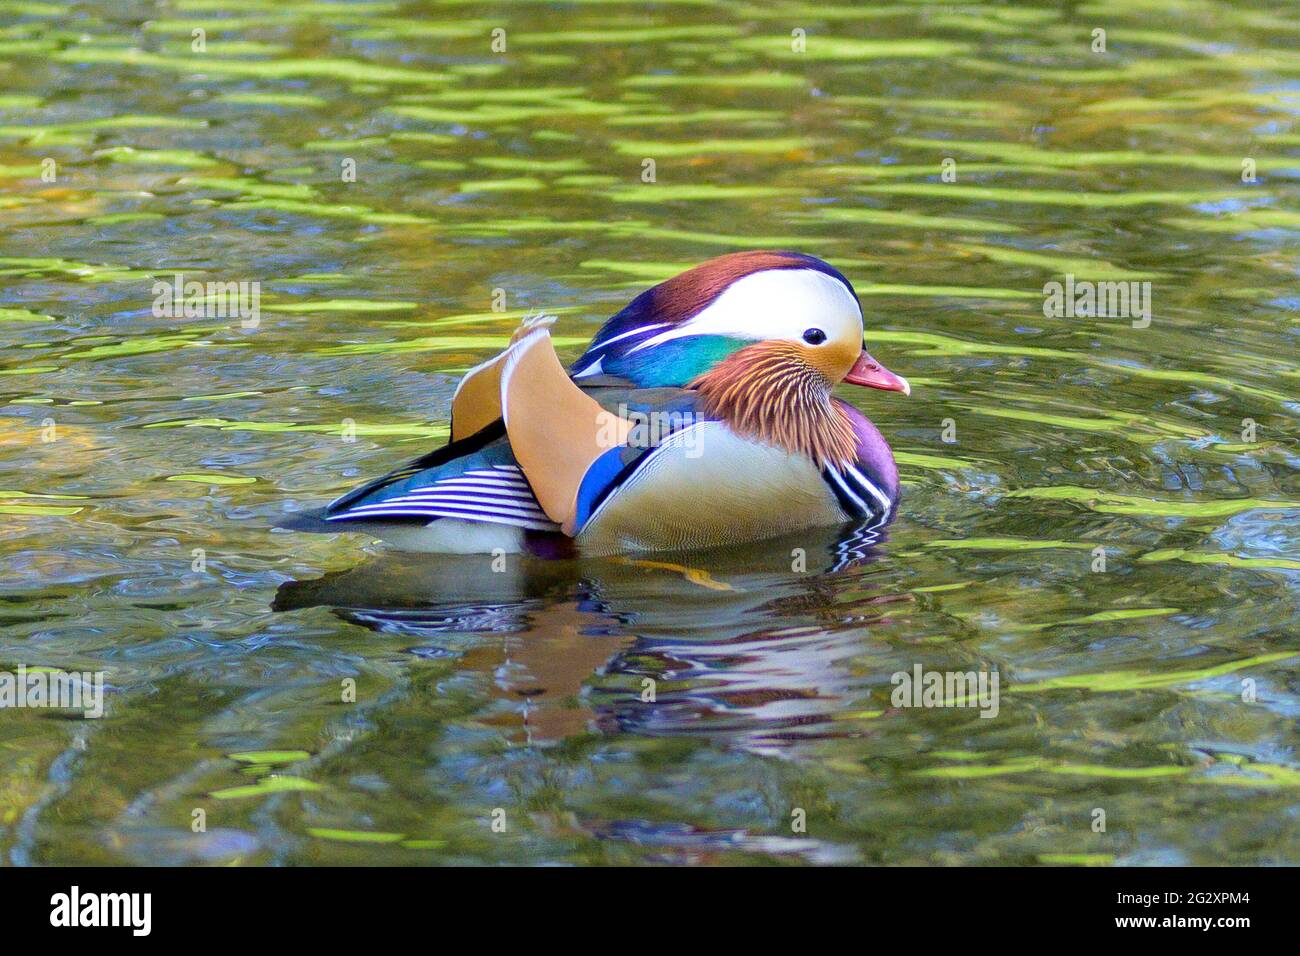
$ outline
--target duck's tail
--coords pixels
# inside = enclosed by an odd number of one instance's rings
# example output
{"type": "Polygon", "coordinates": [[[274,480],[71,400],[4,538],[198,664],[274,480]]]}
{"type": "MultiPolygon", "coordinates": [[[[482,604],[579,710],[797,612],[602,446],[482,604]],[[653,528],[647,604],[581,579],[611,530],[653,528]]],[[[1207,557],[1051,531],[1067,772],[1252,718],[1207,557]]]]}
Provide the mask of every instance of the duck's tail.
{"type": "Polygon", "coordinates": [[[316,508],[296,512],[284,516],[271,526],[276,529],[314,533],[337,533],[343,530],[348,530],[325,520],[326,508],[316,508]]]}

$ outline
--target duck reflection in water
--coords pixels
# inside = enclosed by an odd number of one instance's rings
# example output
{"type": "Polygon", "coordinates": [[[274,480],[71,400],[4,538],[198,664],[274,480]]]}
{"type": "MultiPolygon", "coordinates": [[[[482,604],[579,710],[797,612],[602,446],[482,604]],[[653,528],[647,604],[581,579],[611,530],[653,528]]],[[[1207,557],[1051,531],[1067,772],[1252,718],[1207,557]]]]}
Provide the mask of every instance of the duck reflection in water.
{"type": "Polygon", "coordinates": [[[489,695],[507,704],[486,720],[538,745],[591,731],[659,736],[693,735],[767,754],[785,753],[796,742],[849,734],[855,725],[839,720],[866,696],[869,673],[855,673],[854,660],[869,652],[868,628],[909,596],[881,592],[872,571],[880,529],[860,526],[825,530],[718,551],[580,560],[547,560],[524,556],[422,557],[387,553],[349,570],[282,585],[273,605],[279,612],[323,605],[344,619],[379,632],[420,638],[410,652],[424,657],[457,657],[459,666],[488,678],[489,695]]]}

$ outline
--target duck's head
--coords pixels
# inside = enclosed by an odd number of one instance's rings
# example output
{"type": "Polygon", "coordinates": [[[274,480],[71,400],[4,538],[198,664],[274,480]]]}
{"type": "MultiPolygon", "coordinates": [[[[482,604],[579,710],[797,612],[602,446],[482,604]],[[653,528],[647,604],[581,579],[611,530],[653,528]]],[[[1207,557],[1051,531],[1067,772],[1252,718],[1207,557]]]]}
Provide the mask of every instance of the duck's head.
{"type": "Polygon", "coordinates": [[[605,324],[572,371],[578,380],[604,374],[626,378],[640,387],[689,386],[724,378],[749,383],[754,389],[793,388],[826,392],[841,382],[910,394],[909,384],[868,355],[863,345],[863,315],[852,285],[838,270],[817,258],[792,252],[754,251],[728,254],[699,265],[639,295],[605,324]]]}

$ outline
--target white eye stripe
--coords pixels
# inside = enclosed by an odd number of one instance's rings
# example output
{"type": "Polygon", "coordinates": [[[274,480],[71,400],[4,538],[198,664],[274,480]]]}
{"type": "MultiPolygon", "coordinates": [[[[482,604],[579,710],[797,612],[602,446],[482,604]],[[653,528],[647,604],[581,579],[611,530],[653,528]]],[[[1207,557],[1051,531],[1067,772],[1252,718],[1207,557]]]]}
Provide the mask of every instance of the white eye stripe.
{"type": "Polygon", "coordinates": [[[685,336],[714,334],[757,341],[776,339],[802,341],[803,332],[814,327],[824,331],[828,341],[841,339],[860,344],[862,337],[862,313],[857,301],[844,284],[828,274],[812,269],[773,269],[754,273],[735,281],[709,305],[689,320],[649,338],[630,350],[628,355],[685,336]]]}
{"type": "Polygon", "coordinates": [[[603,348],[613,343],[632,336],[644,333],[652,329],[665,327],[670,324],[666,322],[661,322],[635,328],[623,333],[601,340],[592,343],[588,350],[594,350],[603,348]]]}

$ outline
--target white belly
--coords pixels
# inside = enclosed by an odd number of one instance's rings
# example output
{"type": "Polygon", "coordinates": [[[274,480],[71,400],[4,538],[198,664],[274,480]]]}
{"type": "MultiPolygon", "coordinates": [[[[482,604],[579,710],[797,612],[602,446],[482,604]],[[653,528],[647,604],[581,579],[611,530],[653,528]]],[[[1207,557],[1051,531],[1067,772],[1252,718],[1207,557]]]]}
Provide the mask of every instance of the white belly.
{"type": "Polygon", "coordinates": [[[607,554],[630,550],[666,550],[700,548],[776,536],[811,527],[837,524],[848,520],[811,459],[736,436],[721,422],[703,422],[673,434],[622,487],[601,505],[576,540],[584,554],[607,554]]]}
{"type": "Polygon", "coordinates": [[[339,527],[343,531],[356,530],[371,534],[400,551],[448,554],[484,554],[500,552],[511,554],[520,553],[523,549],[524,531],[520,528],[502,524],[441,518],[424,525],[379,522],[358,527],[339,527]]]}

